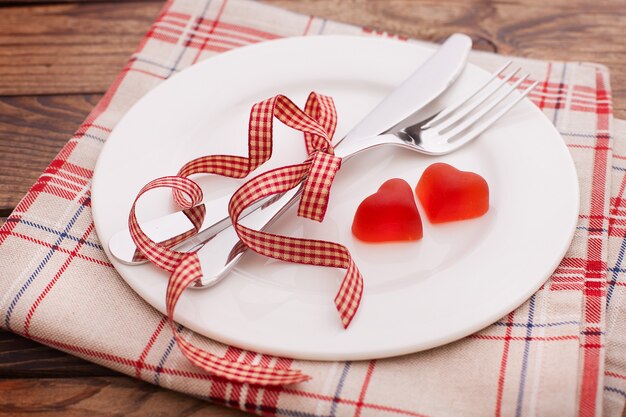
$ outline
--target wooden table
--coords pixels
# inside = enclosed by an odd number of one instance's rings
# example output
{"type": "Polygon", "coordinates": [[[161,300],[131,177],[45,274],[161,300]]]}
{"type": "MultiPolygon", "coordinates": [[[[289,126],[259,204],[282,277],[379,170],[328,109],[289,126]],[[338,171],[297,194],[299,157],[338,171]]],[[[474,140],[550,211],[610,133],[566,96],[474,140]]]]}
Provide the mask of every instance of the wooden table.
{"type": "MultiPolygon", "coordinates": [[[[0,177],[0,219],[7,217],[41,172],[69,138],[115,77],[163,6],[161,1],[72,0],[59,2],[32,0],[0,1],[0,177]]],[[[324,0],[301,2],[294,0],[266,0],[266,2],[292,10],[418,38],[439,41],[456,30],[471,34],[478,49],[535,58],[592,61],[606,64],[611,69],[615,116],[626,119],[626,5],[623,0],[446,0],[352,0],[324,0]]],[[[80,415],[159,415],[240,416],[244,414],[152,386],[0,330],[0,415],[18,415],[30,413],[65,416],[80,415]]]]}

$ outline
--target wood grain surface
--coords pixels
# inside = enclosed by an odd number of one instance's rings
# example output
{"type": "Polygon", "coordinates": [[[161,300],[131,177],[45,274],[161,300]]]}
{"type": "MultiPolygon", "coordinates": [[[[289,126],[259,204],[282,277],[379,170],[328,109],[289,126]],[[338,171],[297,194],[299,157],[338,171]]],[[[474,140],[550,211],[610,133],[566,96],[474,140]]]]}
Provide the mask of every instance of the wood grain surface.
{"type": "Polygon", "coordinates": [[[212,417],[240,417],[249,415],[242,412],[211,404],[198,399],[163,389],[134,379],[123,377],[74,377],[76,378],[54,379],[45,378],[33,379],[10,379],[0,380],[0,415],[43,415],[52,417],[105,416],[120,416],[131,417],[135,416],[168,417],[175,416],[212,417]]]}
{"type": "Polygon", "coordinates": [[[100,98],[100,94],[69,94],[67,95],[46,95],[8,96],[0,97],[0,142],[2,151],[0,153],[0,216],[8,214],[49,163],[71,136],[100,98]]]}
{"type": "Polygon", "coordinates": [[[99,376],[119,376],[117,372],[108,369],[53,349],[44,346],[38,343],[28,340],[5,331],[0,330],[0,376],[4,378],[65,378],[99,376]]]}
{"type": "Polygon", "coordinates": [[[14,7],[3,7],[0,12],[0,95],[24,95],[102,93],[107,89],[137,46],[140,39],[147,31],[162,7],[162,3],[128,3],[76,3],[14,7]]]}
{"type": "MultiPolygon", "coordinates": [[[[0,224],[79,125],[119,72],[163,5],[161,1],[89,0],[20,0],[0,1],[0,224]]],[[[580,0],[317,0],[313,1],[264,0],[268,3],[295,11],[427,40],[440,41],[456,30],[472,35],[477,49],[534,58],[591,61],[607,65],[611,71],[615,116],[626,119],[626,3],[622,0],[600,0],[592,2],[580,0]]],[[[245,414],[155,387],[0,330],[0,415],[101,416],[118,415],[141,416],[241,416],[245,414]]]]}

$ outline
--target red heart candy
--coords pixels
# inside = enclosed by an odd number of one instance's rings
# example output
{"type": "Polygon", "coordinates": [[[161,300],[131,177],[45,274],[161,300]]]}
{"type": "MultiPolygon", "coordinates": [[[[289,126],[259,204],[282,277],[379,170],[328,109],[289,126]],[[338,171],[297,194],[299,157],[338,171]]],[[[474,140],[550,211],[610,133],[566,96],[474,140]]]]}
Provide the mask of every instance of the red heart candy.
{"type": "Polygon", "coordinates": [[[427,168],[422,175],[416,187],[416,193],[424,209],[429,220],[433,223],[440,223],[475,218],[481,216],[487,212],[489,207],[489,190],[488,185],[484,178],[476,173],[461,171],[450,165],[443,163],[434,163],[427,168]]]}
{"type": "Polygon", "coordinates": [[[352,226],[352,232],[355,237],[366,242],[383,242],[420,240],[423,235],[421,218],[417,209],[411,186],[402,179],[395,178],[387,181],[380,187],[376,193],[363,200],[356,211],[352,226]]]}

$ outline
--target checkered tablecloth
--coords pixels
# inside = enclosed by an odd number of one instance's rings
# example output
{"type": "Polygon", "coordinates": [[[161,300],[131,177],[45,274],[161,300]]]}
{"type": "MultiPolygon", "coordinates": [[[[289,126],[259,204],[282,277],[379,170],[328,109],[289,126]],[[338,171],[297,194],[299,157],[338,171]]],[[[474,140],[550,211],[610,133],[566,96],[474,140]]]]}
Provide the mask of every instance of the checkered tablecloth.
{"type": "MultiPolygon", "coordinates": [[[[314,378],[309,382],[281,388],[262,388],[216,380],[191,366],[178,350],[165,318],[134,293],[111,266],[95,233],[90,210],[90,184],[96,159],[109,133],[129,107],[152,88],[175,73],[200,60],[240,46],[286,36],[336,34],[390,36],[365,29],[298,14],[247,0],[170,0],[113,85],[0,229],[0,307],[2,328],[149,382],[257,414],[288,416],[529,416],[621,416],[626,398],[626,233],[626,122],[612,120],[608,69],[596,64],[515,60],[542,83],[531,97],[562,134],[575,161],[581,188],[581,211],[573,244],[551,278],[522,306],[480,332],[446,346],[397,358],[358,362],[308,362],[268,356],[213,342],[182,328],[185,337],[208,350],[236,360],[302,369],[314,378]]],[[[484,53],[474,53],[471,61],[492,70],[506,58],[484,53]]]]}

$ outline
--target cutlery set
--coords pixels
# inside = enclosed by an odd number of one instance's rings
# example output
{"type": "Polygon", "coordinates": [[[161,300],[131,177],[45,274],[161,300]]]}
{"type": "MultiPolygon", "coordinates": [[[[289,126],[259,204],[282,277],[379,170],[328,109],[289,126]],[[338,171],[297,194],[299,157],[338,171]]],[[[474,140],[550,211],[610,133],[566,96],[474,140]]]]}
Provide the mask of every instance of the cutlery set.
{"type": "MultiPolygon", "coordinates": [[[[464,99],[443,108],[427,108],[443,93],[455,82],[464,69],[471,46],[471,39],[465,35],[455,34],[445,41],[439,49],[408,78],[367,115],[363,120],[335,145],[335,154],[345,161],[366,150],[385,145],[391,145],[428,155],[444,155],[455,151],[473,141],[515,106],[536,87],[537,82],[531,83],[522,92],[514,93],[526,80],[528,76],[516,77],[520,68],[507,72],[510,61],[493,73],[487,80],[464,99]],[[431,113],[419,121],[412,120],[417,112],[426,109],[431,113]]],[[[208,288],[221,281],[243,256],[247,248],[241,244],[229,217],[227,209],[230,195],[206,203],[206,217],[198,233],[172,248],[181,252],[202,251],[203,282],[195,282],[193,288],[208,288]]],[[[266,230],[299,199],[302,189],[301,185],[281,195],[262,200],[249,207],[243,214],[242,225],[259,230],[266,230]]],[[[142,228],[149,237],[156,241],[164,241],[192,229],[192,224],[181,211],[143,223],[142,228]]],[[[112,255],[124,264],[137,265],[146,261],[135,261],[136,247],[127,228],[112,236],[108,244],[112,255]]]]}

